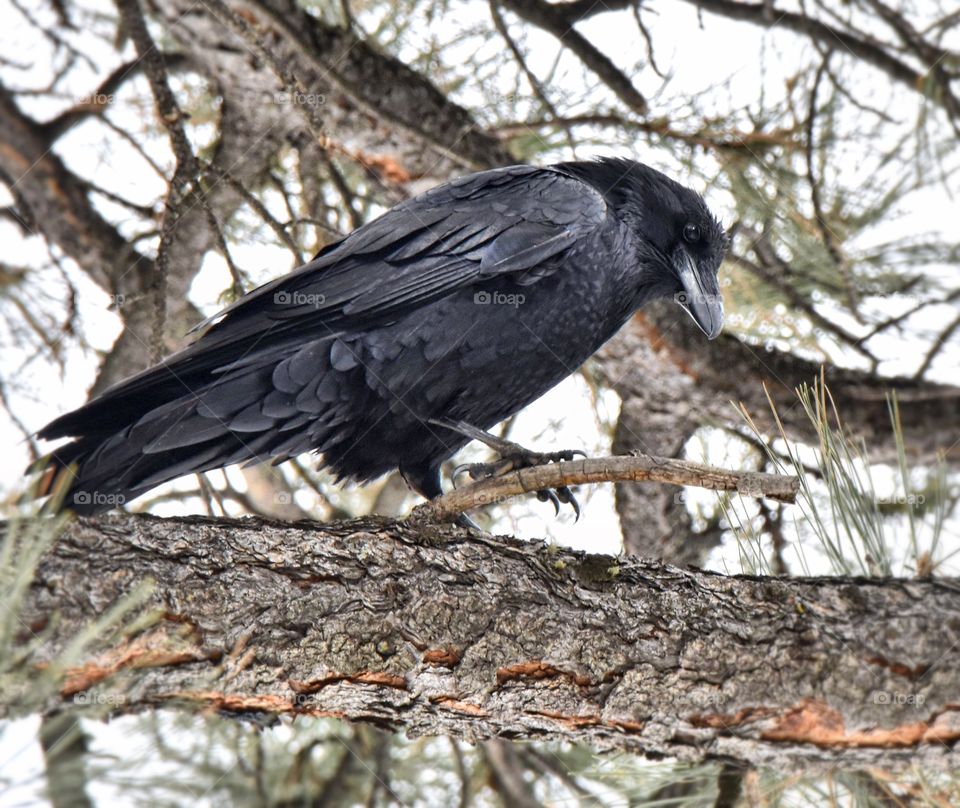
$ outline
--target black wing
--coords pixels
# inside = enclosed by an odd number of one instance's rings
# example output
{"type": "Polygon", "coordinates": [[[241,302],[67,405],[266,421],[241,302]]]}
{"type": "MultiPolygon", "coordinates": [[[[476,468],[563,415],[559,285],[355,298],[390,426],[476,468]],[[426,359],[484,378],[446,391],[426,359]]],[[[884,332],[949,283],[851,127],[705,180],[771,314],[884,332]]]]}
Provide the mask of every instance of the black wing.
{"type": "Polygon", "coordinates": [[[607,215],[607,206],[599,192],[582,182],[548,169],[518,166],[475,174],[439,187],[399,205],[321,252],[314,260],[294,272],[261,287],[212,318],[214,323],[201,340],[209,345],[231,342],[269,331],[274,337],[321,321],[333,330],[356,331],[389,321],[413,309],[497,275],[511,275],[518,283],[533,283],[542,276],[541,266],[597,227],[607,215]]]}
{"type": "Polygon", "coordinates": [[[446,184],[399,205],[319,253],[311,262],[287,275],[263,285],[212,318],[213,324],[191,345],[160,364],[122,382],[82,408],[53,421],[38,434],[46,439],[112,428],[151,402],[156,406],[209,384],[210,376],[233,370],[279,348],[375,327],[471,285],[496,276],[510,275],[518,283],[534,283],[552,270],[544,264],[593,231],[609,215],[603,196],[586,183],[548,168],[517,166],[474,174],[446,184]]]}

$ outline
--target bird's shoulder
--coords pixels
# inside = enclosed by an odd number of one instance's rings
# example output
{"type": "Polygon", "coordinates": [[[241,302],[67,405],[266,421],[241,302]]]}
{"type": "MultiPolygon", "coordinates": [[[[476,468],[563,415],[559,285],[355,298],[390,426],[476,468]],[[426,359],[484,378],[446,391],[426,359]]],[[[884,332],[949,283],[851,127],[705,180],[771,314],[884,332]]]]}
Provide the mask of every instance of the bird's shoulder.
{"type": "Polygon", "coordinates": [[[322,256],[326,262],[335,262],[349,255],[377,252],[404,241],[414,232],[423,231],[423,240],[435,239],[455,248],[467,244],[466,234],[505,230],[522,222],[568,228],[582,232],[602,222],[608,211],[607,202],[599,191],[588,183],[550,167],[517,165],[470,174],[435,187],[418,196],[399,204],[371,222],[353,232],[322,256]],[[450,238],[451,234],[460,238],[457,242],[450,238]]]}

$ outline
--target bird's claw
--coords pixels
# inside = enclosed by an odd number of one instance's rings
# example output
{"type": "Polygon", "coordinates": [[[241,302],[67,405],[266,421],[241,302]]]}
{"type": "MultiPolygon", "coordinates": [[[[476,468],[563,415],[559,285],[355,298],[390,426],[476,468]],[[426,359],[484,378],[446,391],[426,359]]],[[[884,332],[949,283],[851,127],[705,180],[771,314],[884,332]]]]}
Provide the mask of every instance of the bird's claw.
{"type": "MultiPolygon", "coordinates": [[[[454,469],[452,475],[454,486],[460,474],[467,473],[473,481],[501,476],[512,471],[557,462],[570,461],[577,456],[587,457],[582,450],[565,450],[543,453],[530,451],[516,445],[518,451],[502,456],[498,460],[486,463],[474,463],[462,464],[454,469]]],[[[562,486],[556,489],[544,489],[536,492],[537,499],[542,502],[551,502],[555,509],[555,515],[559,515],[561,504],[569,504],[575,512],[575,520],[580,520],[581,508],[575,496],[569,487],[562,486]]]]}
{"type": "Polygon", "coordinates": [[[463,473],[467,473],[470,478],[475,481],[502,475],[514,469],[508,463],[501,459],[500,461],[488,463],[467,463],[457,466],[453,471],[451,476],[455,487],[457,478],[463,473]]]}
{"type": "Polygon", "coordinates": [[[575,522],[578,521],[581,515],[581,508],[576,498],[571,489],[567,486],[563,486],[557,490],[557,494],[560,501],[571,506],[575,513],[575,522]]]}
{"type": "Polygon", "coordinates": [[[562,486],[556,489],[544,489],[536,492],[537,499],[542,502],[550,501],[554,505],[555,511],[555,516],[559,516],[560,508],[561,503],[571,505],[575,513],[575,521],[578,521],[581,515],[581,508],[576,498],[571,489],[567,486],[562,486]]]}
{"type": "MultiPolygon", "coordinates": [[[[514,442],[492,435],[464,422],[445,419],[429,419],[430,423],[461,434],[484,443],[500,455],[497,460],[486,463],[471,463],[458,465],[452,472],[452,481],[456,488],[457,477],[466,472],[473,481],[504,475],[512,471],[559,462],[572,461],[576,456],[587,457],[586,453],[581,450],[563,450],[552,452],[537,452],[529,450],[514,442]]],[[[578,521],[581,515],[581,508],[570,488],[565,485],[554,490],[546,489],[535,492],[539,500],[552,502],[558,516],[561,503],[571,505],[578,521]]]]}
{"type": "Polygon", "coordinates": [[[559,516],[560,506],[560,500],[558,495],[553,489],[543,489],[536,492],[537,499],[542,502],[550,501],[553,505],[555,509],[555,516],[559,516]]]}

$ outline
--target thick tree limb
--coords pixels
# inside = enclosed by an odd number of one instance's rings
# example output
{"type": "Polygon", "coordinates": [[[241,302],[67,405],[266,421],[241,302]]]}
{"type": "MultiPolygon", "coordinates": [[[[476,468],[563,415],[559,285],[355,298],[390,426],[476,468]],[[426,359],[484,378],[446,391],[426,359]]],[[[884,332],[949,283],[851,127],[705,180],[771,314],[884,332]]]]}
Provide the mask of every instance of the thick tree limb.
{"type": "Polygon", "coordinates": [[[197,5],[186,0],[158,0],[154,5],[160,21],[183,46],[206,63],[207,73],[236,87],[248,89],[250,105],[273,106],[302,128],[307,126],[296,107],[313,103],[321,108],[325,134],[357,159],[367,159],[372,167],[394,166],[408,180],[427,178],[427,187],[456,174],[511,162],[509,154],[494,139],[481,131],[468,111],[448,99],[439,89],[404,63],[360,39],[352,31],[326,24],[290,0],[247,0],[231,9],[245,21],[261,45],[273,54],[276,64],[310,91],[308,98],[292,98],[282,91],[282,83],[270,67],[264,64],[241,34],[231,28],[232,18],[217,13],[216,6],[197,5]]]}
{"type": "Polygon", "coordinates": [[[56,153],[42,126],[21,112],[10,92],[0,84],[0,131],[4,132],[0,146],[0,175],[17,199],[19,212],[28,219],[27,226],[61,248],[106,291],[131,294],[131,287],[144,285],[152,261],[136,250],[91,204],[84,183],[68,169],[56,153]],[[126,285],[118,290],[116,283],[117,276],[126,278],[126,285]]]}
{"type": "MultiPolygon", "coordinates": [[[[58,710],[78,697],[123,713],[172,706],[213,709],[234,716],[318,715],[370,722],[421,734],[450,734],[460,737],[562,738],[683,760],[722,759],[786,769],[819,765],[952,768],[960,762],[952,744],[960,738],[960,586],[954,581],[728,577],[640,560],[588,555],[506,537],[478,536],[462,529],[369,519],[329,525],[118,515],[74,522],[41,561],[21,617],[25,637],[40,634],[38,662],[51,661],[97,616],[147,578],[155,582],[149,605],[158,619],[136,637],[107,637],[66,679],[45,710],[58,710]]],[[[18,706],[8,703],[0,709],[13,716],[18,706]]]]}
{"type": "Polygon", "coordinates": [[[417,509],[418,516],[447,520],[473,508],[500,502],[513,497],[546,489],[602,482],[656,482],[684,486],[694,486],[721,491],[737,491],[746,496],[765,497],[785,503],[794,503],[799,489],[799,479],[793,476],[725,470],[682,460],[638,454],[628,457],[595,458],[548,464],[526,468],[482,480],[455,490],[417,509]]]}
{"type": "MultiPolygon", "coordinates": [[[[631,395],[649,383],[644,371],[656,373],[658,379],[679,373],[690,379],[688,405],[703,423],[736,423],[730,403],[742,401],[763,430],[773,426],[764,387],[769,390],[788,432],[800,440],[816,439],[813,430],[796,397],[795,390],[802,384],[810,384],[820,375],[822,364],[772,348],[751,345],[727,333],[708,343],[693,323],[670,303],[651,306],[636,316],[600,354],[601,367],[621,395],[631,395]],[[660,368],[651,370],[640,363],[635,371],[630,366],[637,356],[652,353],[660,368]]],[[[960,388],[902,377],[884,377],[860,370],[827,365],[826,380],[846,427],[865,443],[871,459],[882,463],[896,458],[886,395],[895,390],[898,396],[907,454],[916,463],[933,463],[940,452],[951,465],[960,461],[960,388]]],[[[619,448],[647,450],[643,444],[619,448]]]]}

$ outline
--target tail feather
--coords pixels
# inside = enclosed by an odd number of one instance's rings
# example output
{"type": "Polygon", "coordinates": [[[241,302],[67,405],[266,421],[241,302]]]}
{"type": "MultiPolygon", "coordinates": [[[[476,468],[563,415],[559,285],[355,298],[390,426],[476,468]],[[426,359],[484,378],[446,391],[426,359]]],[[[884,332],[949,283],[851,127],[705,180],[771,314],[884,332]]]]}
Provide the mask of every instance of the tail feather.
{"type": "Polygon", "coordinates": [[[369,480],[397,466],[389,448],[369,434],[379,419],[367,401],[374,394],[364,381],[362,367],[337,370],[332,365],[330,336],[313,341],[271,347],[253,359],[213,366],[203,356],[205,371],[200,375],[193,366],[161,365],[107,392],[104,396],[52,422],[39,433],[42,438],[73,438],[31,469],[40,474],[38,495],[50,497],[54,507],[93,515],[125,503],[156,486],[181,476],[247,461],[254,463],[278,458],[282,460],[313,450],[323,455],[324,464],[341,479],[369,480]]]}
{"type": "MultiPolygon", "coordinates": [[[[245,424],[237,417],[258,404],[272,387],[270,383],[271,367],[252,368],[234,378],[206,373],[206,378],[191,378],[187,385],[181,377],[170,383],[171,369],[154,368],[152,385],[137,377],[131,393],[121,385],[85,406],[54,421],[38,434],[47,439],[69,436],[75,439],[53,451],[27,471],[40,474],[36,495],[49,498],[53,508],[92,515],[126,503],[155,486],[185,474],[203,471],[258,457],[253,434],[244,434],[236,427],[253,426],[250,412],[245,424]]],[[[273,427],[275,421],[261,417],[258,426],[273,427]]]]}

